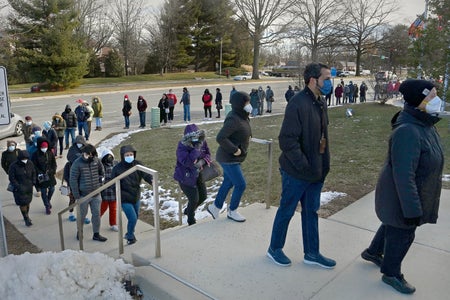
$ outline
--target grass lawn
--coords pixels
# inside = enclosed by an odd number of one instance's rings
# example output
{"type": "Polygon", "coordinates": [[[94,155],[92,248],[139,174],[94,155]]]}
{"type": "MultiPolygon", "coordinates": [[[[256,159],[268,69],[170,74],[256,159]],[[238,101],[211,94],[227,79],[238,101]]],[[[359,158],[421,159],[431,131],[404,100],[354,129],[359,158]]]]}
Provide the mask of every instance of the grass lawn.
{"type": "MultiPolygon", "coordinates": [[[[330,119],[329,134],[331,154],[331,170],[325,181],[324,191],[332,191],[343,192],[348,195],[337,199],[323,206],[320,211],[321,217],[326,217],[336,212],[370,192],[374,190],[379,172],[386,156],[388,139],[391,131],[390,121],[392,117],[400,108],[388,105],[382,105],[375,103],[352,105],[354,117],[350,118],[345,117],[346,106],[330,109],[329,114],[330,119]]],[[[175,153],[178,141],[183,135],[184,127],[170,128],[166,127],[138,133],[131,136],[124,144],[133,144],[138,150],[138,158],[147,166],[160,172],[160,180],[164,189],[171,189],[173,197],[181,197],[181,192],[176,181],[172,179],[176,158],[175,153]]],[[[247,189],[243,197],[243,203],[263,202],[265,200],[267,173],[267,147],[256,143],[251,143],[248,157],[242,166],[247,182],[247,189]]],[[[271,205],[277,206],[281,189],[281,179],[278,169],[278,159],[280,152],[277,140],[283,116],[273,116],[250,119],[254,138],[272,139],[274,143],[273,150],[272,189],[270,197],[271,205]]],[[[218,146],[215,138],[223,123],[214,123],[199,126],[207,131],[207,142],[214,156],[218,146]]],[[[442,120],[438,125],[438,129],[443,141],[446,158],[450,153],[450,147],[448,121],[442,120]]],[[[450,168],[447,162],[444,171],[445,175],[450,173],[450,168]]],[[[450,183],[444,182],[444,188],[450,188],[450,183]]],[[[114,151],[116,158],[118,153],[119,145],[114,151]]]]}

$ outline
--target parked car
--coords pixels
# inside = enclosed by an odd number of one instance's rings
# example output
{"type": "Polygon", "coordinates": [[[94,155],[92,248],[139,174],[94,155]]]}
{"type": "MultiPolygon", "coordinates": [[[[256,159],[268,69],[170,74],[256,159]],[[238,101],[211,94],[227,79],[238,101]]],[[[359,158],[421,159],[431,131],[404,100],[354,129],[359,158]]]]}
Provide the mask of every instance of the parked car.
{"type": "Polygon", "coordinates": [[[247,74],[240,75],[236,75],[234,78],[234,80],[239,81],[250,79],[252,78],[252,74],[250,73],[245,73],[247,74]]]}
{"type": "Polygon", "coordinates": [[[347,71],[338,70],[337,73],[337,77],[346,77],[350,76],[350,73],[347,71]]]}
{"type": "Polygon", "coordinates": [[[19,136],[23,134],[23,130],[24,122],[22,118],[22,117],[17,114],[11,112],[10,115],[10,123],[6,125],[0,125],[0,139],[1,139],[12,136],[19,136]]]}

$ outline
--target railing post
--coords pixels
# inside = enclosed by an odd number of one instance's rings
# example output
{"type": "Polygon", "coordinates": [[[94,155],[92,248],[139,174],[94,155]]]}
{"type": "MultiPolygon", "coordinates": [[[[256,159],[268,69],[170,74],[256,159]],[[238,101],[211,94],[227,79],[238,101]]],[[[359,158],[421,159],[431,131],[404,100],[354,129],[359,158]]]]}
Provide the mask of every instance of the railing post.
{"type": "Polygon", "coordinates": [[[160,211],[159,202],[159,177],[157,171],[153,176],[154,201],[155,203],[154,216],[154,220],[156,232],[155,254],[155,257],[161,257],[161,251],[160,230],[160,216],[159,209],[160,211]]]}
{"type": "Polygon", "coordinates": [[[272,183],[272,167],[273,162],[272,161],[273,157],[273,153],[272,144],[273,146],[272,140],[269,140],[268,147],[268,176],[267,181],[266,200],[266,209],[270,208],[270,199],[272,183]]]}
{"type": "Polygon", "coordinates": [[[118,217],[117,215],[119,228],[118,234],[119,246],[119,255],[121,255],[124,253],[123,234],[123,227],[122,214],[121,195],[121,189],[120,180],[117,180],[115,186],[116,197],[117,205],[117,209],[118,217]]]}
{"type": "Polygon", "coordinates": [[[80,250],[84,250],[83,241],[83,224],[84,220],[81,220],[81,209],[79,203],[76,208],[77,218],[77,233],[79,241],[80,250]]]}
{"type": "Polygon", "coordinates": [[[65,249],[64,237],[63,230],[62,219],[62,215],[60,214],[58,214],[58,221],[59,225],[60,237],[61,251],[64,251],[65,249]]]}

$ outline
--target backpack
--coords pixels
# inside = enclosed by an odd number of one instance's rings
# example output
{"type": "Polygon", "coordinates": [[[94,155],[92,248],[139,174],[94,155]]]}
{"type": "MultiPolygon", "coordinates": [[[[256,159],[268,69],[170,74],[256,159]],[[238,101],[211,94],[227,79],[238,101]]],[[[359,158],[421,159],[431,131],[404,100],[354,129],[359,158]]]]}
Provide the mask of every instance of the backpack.
{"type": "Polygon", "coordinates": [[[344,88],[344,90],[345,94],[349,94],[350,93],[350,89],[348,85],[347,84],[344,88]]]}
{"type": "Polygon", "coordinates": [[[89,117],[89,111],[83,106],[79,106],[75,111],[77,118],[80,121],[86,121],[89,117]]]}

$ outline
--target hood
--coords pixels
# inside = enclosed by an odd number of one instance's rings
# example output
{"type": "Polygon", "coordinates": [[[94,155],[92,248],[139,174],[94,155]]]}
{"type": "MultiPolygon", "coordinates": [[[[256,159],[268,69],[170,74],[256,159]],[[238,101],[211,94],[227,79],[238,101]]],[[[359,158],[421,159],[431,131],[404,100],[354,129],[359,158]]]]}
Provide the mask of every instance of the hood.
{"type": "Polygon", "coordinates": [[[110,154],[114,159],[114,155],[113,152],[109,149],[104,149],[101,154],[100,159],[103,159],[106,155],[110,154]]]}
{"type": "Polygon", "coordinates": [[[79,143],[84,145],[86,144],[86,140],[85,139],[82,135],[77,135],[79,136],[76,136],[75,140],[75,144],[79,143]]]}
{"type": "Polygon", "coordinates": [[[47,138],[45,137],[39,137],[37,140],[36,145],[37,143],[37,148],[40,149],[43,142],[47,142],[48,145],[49,143],[49,142],[47,138]]]}
{"type": "Polygon", "coordinates": [[[231,97],[230,102],[232,107],[232,111],[233,111],[242,118],[244,119],[248,119],[248,115],[249,115],[244,109],[245,103],[250,102],[250,98],[249,94],[246,93],[241,91],[236,91],[231,97]]]}
{"type": "Polygon", "coordinates": [[[18,160],[27,159],[31,158],[30,157],[30,156],[27,150],[20,150],[18,154],[18,160]]]}
{"type": "Polygon", "coordinates": [[[57,113],[56,112],[52,118],[52,120],[60,119],[58,120],[62,121],[63,120],[62,116],[59,114],[57,113]]]}
{"type": "Polygon", "coordinates": [[[198,142],[202,143],[205,139],[205,131],[198,128],[196,124],[190,124],[186,126],[184,131],[184,135],[181,141],[183,144],[187,146],[191,146],[193,141],[194,142],[198,142]]]}
{"type": "Polygon", "coordinates": [[[72,110],[70,105],[68,103],[65,108],[65,111],[71,111],[72,110]]]}
{"type": "Polygon", "coordinates": [[[131,145],[126,145],[121,147],[120,152],[121,160],[124,161],[124,154],[128,152],[132,152],[134,153],[134,157],[136,160],[136,149],[131,145]]]}

